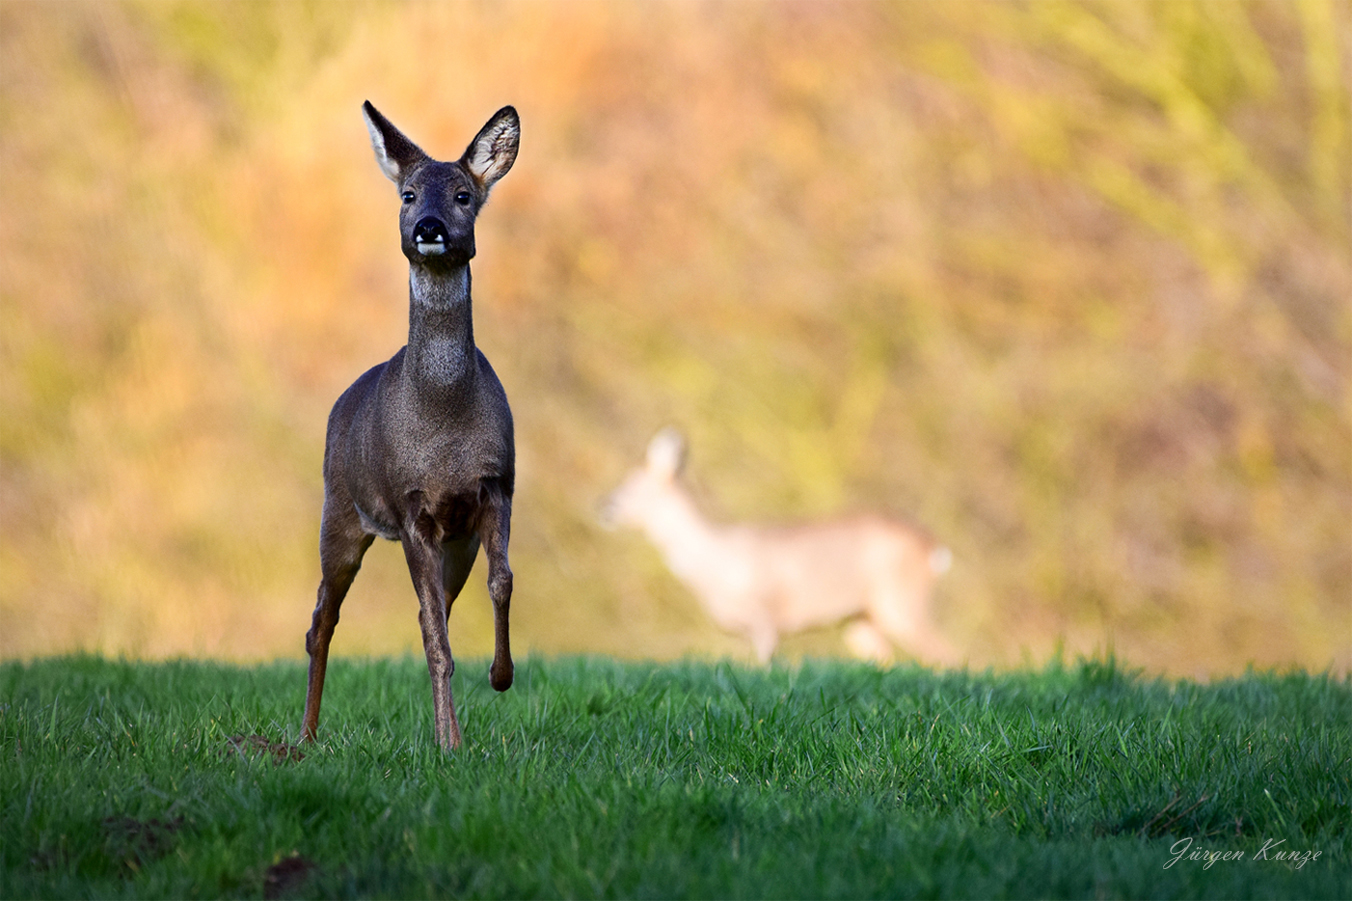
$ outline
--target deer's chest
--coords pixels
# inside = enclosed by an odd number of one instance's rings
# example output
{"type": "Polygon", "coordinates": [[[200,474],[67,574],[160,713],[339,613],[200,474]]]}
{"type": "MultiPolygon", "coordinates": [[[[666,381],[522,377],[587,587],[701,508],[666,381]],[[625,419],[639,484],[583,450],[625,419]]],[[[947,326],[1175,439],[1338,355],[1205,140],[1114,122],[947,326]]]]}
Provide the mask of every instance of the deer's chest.
{"type": "Polygon", "coordinates": [[[514,484],[514,459],[510,431],[491,429],[465,430],[452,423],[433,425],[426,417],[405,419],[395,415],[366,446],[361,468],[368,478],[363,480],[368,490],[352,492],[366,530],[393,539],[411,528],[435,532],[444,541],[474,533],[488,485],[510,498],[514,484]]]}

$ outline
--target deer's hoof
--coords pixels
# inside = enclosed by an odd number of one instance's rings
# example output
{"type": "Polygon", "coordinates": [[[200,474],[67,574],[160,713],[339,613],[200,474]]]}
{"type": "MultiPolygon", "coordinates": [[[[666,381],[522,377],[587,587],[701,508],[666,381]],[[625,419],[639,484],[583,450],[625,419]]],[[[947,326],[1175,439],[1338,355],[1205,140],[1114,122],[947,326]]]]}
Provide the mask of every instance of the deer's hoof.
{"type": "Polygon", "coordinates": [[[514,673],[514,668],[511,662],[501,665],[495,662],[490,669],[490,683],[495,690],[501,692],[510,688],[513,683],[514,673]]]}

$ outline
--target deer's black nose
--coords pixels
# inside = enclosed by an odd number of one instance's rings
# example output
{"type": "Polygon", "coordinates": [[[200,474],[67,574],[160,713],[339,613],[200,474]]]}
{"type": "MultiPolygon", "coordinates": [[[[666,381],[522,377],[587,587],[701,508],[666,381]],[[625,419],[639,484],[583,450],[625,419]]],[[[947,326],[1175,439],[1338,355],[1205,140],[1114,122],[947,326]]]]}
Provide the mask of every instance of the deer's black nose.
{"type": "Polygon", "coordinates": [[[428,216],[418,221],[413,232],[414,242],[420,244],[431,244],[435,243],[446,244],[449,240],[449,234],[446,226],[439,218],[428,216]]]}

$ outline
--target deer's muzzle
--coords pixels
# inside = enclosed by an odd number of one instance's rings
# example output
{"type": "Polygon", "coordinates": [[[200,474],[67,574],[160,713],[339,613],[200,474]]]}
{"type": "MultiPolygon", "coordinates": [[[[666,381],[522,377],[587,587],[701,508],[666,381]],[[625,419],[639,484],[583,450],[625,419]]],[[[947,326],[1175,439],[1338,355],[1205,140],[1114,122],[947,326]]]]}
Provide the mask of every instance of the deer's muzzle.
{"type": "Polygon", "coordinates": [[[413,240],[418,252],[426,256],[437,256],[447,252],[449,243],[449,235],[446,227],[442,220],[429,216],[421,219],[414,227],[413,240]]]}

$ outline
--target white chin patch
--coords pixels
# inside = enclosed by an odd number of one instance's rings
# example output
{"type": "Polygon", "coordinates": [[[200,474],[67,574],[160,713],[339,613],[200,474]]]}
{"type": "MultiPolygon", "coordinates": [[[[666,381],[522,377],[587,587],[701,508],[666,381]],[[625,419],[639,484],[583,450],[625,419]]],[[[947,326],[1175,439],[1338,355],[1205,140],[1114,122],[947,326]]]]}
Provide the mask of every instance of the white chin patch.
{"type": "Polygon", "coordinates": [[[447,247],[443,242],[425,243],[420,242],[416,246],[419,253],[428,256],[434,256],[446,253],[447,247]]]}

